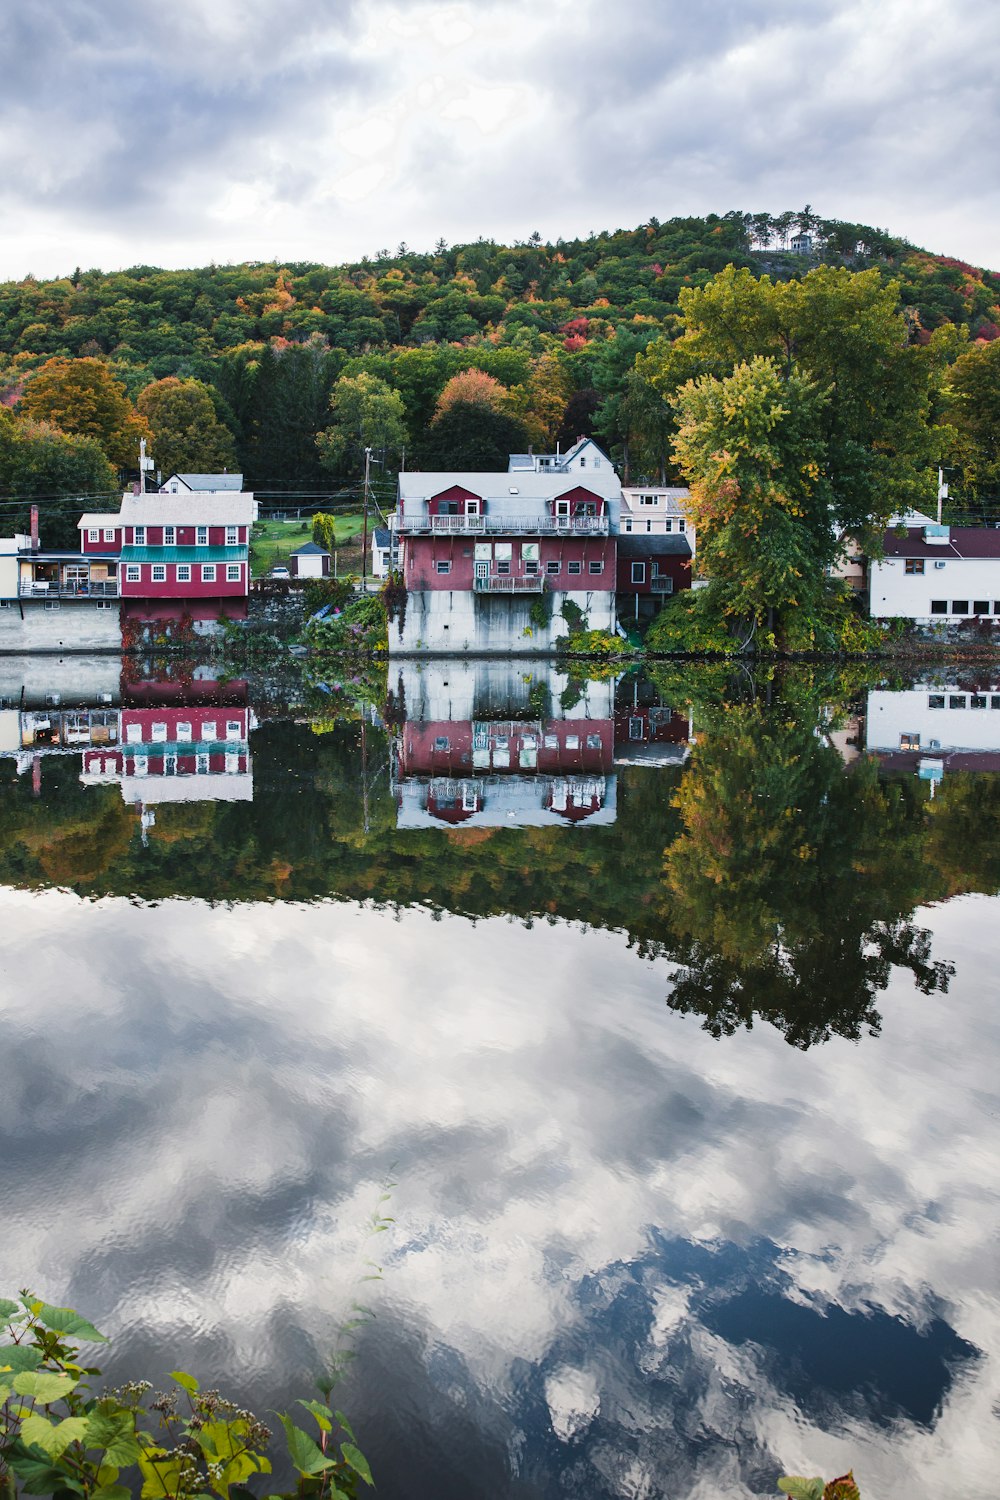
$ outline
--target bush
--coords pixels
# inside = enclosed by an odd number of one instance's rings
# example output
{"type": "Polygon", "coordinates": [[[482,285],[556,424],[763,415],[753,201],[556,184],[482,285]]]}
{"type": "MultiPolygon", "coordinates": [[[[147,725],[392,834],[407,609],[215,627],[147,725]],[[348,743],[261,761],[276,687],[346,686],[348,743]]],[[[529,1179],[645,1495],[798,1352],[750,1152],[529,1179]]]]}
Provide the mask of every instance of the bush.
{"type": "Polygon", "coordinates": [[[578,631],[559,641],[558,645],[560,652],[609,658],[632,654],[630,645],[618,635],[605,630],[594,629],[578,631]]]}
{"type": "Polygon", "coordinates": [[[355,581],[353,575],[337,579],[330,578],[307,579],[303,591],[305,612],[308,618],[327,604],[342,609],[350,602],[354,594],[355,581]]]}
{"type": "Polygon", "coordinates": [[[312,649],[321,652],[351,653],[385,651],[388,645],[386,606],[380,595],[366,597],[349,604],[338,617],[309,620],[303,632],[303,640],[312,649]]]}
{"type": "Polygon", "coordinates": [[[704,589],[684,590],[673,596],[650,626],[646,636],[646,649],[650,654],[734,655],[742,648],[729,630],[712,586],[704,589]]]}

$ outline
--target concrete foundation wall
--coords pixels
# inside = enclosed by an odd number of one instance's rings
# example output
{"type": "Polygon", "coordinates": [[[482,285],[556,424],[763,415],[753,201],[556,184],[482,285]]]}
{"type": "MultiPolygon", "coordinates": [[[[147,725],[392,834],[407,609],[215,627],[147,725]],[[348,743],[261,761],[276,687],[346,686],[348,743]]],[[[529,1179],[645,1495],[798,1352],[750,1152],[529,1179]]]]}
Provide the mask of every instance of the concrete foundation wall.
{"type": "Polygon", "coordinates": [[[479,594],[468,591],[412,591],[408,597],[402,631],[398,620],[389,623],[389,654],[410,654],[468,652],[497,655],[549,653],[570,631],[560,612],[565,601],[573,603],[586,615],[587,629],[615,629],[615,596],[607,591],[553,591],[547,595],[525,594],[514,596],[479,594]],[[544,597],[552,606],[548,625],[537,625],[531,618],[532,603],[544,597]]]}
{"type": "Polygon", "coordinates": [[[21,607],[15,600],[6,608],[0,609],[0,653],[51,651],[121,650],[121,634],[118,601],[111,601],[113,608],[102,608],[92,601],[62,600],[56,609],[47,609],[42,601],[25,601],[21,607]]]}
{"type": "Polygon", "coordinates": [[[546,717],[562,720],[601,720],[613,718],[616,678],[579,682],[579,697],[574,693],[571,707],[561,702],[571,679],[549,662],[539,662],[526,669],[524,662],[457,658],[447,662],[403,660],[388,673],[388,686],[405,710],[408,722],[471,721],[480,718],[521,717],[532,711],[533,697],[541,686],[547,691],[546,717]]]}

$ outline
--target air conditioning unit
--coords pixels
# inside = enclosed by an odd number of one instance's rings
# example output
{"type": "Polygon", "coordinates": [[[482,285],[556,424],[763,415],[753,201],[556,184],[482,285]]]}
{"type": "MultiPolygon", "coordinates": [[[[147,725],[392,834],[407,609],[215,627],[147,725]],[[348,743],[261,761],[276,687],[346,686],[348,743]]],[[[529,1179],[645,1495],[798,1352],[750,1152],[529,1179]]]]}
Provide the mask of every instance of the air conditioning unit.
{"type": "Polygon", "coordinates": [[[935,560],[934,564],[934,568],[937,570],[945,568],[946,564],[944,560],[935,560]]]}
{"type": "Polygon", "coordinates": [[[936,750],[940,749],[940,741],[937,739],[931,739],[929,742],[929,749],[936,750]]]}

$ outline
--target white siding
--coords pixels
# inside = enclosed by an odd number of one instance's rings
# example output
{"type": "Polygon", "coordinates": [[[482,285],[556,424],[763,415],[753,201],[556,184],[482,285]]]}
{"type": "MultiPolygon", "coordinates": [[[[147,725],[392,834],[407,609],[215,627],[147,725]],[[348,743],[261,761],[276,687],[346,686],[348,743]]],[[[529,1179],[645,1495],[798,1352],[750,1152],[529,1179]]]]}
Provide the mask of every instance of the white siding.
{"type": "Polygon", "coordinates": [[[872,563],[870,570],[870,613],[874,618],[901,617],[922,622],[968,617],[976,600],[987,601],[991,613],[1000,602],[1000,559],[961,559],[950,553],[946,557],[921,559],[924,565],[924,573],[906,573],[905,559],[895,558],[872,563]],[[947,601],[947,614],[933,613],[932,601],[947,601]],[[966,601],[968,608],[956,615],[952,610],[953,603],[966,601]]]}

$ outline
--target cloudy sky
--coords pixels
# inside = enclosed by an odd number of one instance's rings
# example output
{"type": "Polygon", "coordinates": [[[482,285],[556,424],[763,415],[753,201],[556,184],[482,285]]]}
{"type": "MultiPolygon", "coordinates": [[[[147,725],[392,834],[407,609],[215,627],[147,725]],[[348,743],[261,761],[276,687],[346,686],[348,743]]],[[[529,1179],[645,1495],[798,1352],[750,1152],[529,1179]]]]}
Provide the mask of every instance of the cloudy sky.
{"type": "Polygon", "coordinates": [[[573,235],[677,214],[812,207],[823,215],[879,224],[933,249],[1000,267],[1000,201],[994,151],[1000,128],[1000,26],[994,5],[968,0],[641,0],[282,0],[36,0],[0,10],[0,137],[5,142],[0,194],[0,277],[62,274],[77,266],[184,265],[249,258],[341,260],[399,244],[428,249],[435,240],[573,235]]]}

